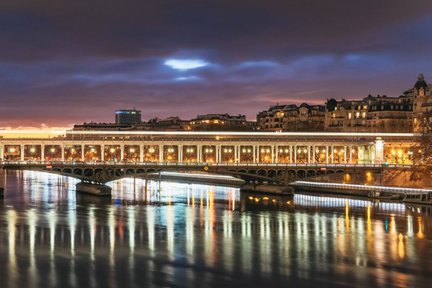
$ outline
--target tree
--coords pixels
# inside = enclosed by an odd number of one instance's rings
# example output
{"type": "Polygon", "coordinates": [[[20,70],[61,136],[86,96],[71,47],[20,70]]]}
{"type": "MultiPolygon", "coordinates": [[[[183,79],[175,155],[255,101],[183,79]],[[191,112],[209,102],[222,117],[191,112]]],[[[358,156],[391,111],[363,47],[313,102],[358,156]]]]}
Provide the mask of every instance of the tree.
{"type": "Polygon", "coordinates": [[[416,142],[413,147],[413,151],[412,155],[413,159],[413,167],[411,176],[411,180],[418,181],[422,180],[429,179],[432,173],[432,110],[426,112],[422,114],[421,119],[419,119],[420,125],[419,124],[420,130],[418,136],[415,138],[416,142]]]}

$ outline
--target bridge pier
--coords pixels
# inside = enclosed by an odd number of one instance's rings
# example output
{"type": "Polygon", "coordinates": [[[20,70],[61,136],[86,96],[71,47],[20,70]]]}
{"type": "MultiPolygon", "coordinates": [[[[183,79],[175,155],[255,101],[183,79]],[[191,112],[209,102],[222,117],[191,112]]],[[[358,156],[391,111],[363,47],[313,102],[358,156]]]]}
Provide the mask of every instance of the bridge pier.
{"type": "Polygon", "coordinates": [[[90,194],[98,196],[111,196],[111,187],[108,186],[102,183],[92,183],[87,181],[83,181],[81,182],[76,184],[76,190],[77,192],[90,194]]]}

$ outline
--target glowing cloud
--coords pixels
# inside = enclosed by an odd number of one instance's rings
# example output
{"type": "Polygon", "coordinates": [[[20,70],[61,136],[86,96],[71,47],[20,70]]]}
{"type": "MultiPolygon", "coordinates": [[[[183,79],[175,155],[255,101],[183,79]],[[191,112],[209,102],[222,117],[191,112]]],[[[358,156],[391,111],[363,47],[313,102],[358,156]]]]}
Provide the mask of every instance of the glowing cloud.
{"type": "Polygon", "coordinates": [[[202,60],[196,59],[169,59],[164,62],[165,66],[166,65],[172,68],[172,69],[181,70],[185,70],[194,69],[207,66],[209,64],[208,63],[202,60]]]}

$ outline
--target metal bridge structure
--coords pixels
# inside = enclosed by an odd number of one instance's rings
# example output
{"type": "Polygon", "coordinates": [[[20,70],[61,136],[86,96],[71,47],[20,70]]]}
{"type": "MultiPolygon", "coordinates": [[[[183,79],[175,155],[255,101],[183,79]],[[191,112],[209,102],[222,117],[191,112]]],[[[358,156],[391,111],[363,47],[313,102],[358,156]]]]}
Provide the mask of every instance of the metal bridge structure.
{"type": "Polygon", "coordinates": [[[413,149],[416,135],[409,133],[354,133],[280,132],[198,132],[176,131],[77,131],[73,130],[51,137],[36,137],[27,135],[13,136],[0,131],[0,159],[2,168],[9,169],[36,170],[78,178],[85,182],[102,184],[125,177],[140,177],[164,171],[187,172],[204,172],[216,174],[230,175],[249,182],[286,185],[294,181],[311,177],[339,173],[378,173],[384,169],[408,169],[412,163],[413,149]]]}

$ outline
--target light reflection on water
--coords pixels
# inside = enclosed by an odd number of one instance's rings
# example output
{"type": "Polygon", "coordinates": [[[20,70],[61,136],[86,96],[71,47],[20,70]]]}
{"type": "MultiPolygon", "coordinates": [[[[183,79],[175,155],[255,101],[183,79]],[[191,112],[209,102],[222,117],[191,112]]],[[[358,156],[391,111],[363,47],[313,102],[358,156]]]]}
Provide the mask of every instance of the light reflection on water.
{"type": "Polygon", "coordinates": [[[109,184],[113,187],[113,198],[101,198],[84,195],[75,195],[74,188],[77,180],[36,172],[9,172],[2,176],[1,183],[6,187],[5,198],[0,204],[0,277],[3,287],[81,287],[93,286],[108,287],[166,287],[242,286],[253,287],[290,285],[295,286],[319,285],[324,286],[386,287],[391,286],[427,287],[432,279],[432,242],[431,207],[409,207],[399,203],[375,203],[364,200],[298,195],[292,198],[240,193],[239,189],[213,186],[126,179],[109,184]]]}

